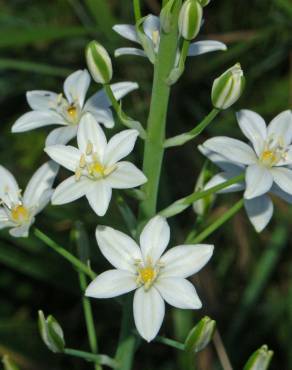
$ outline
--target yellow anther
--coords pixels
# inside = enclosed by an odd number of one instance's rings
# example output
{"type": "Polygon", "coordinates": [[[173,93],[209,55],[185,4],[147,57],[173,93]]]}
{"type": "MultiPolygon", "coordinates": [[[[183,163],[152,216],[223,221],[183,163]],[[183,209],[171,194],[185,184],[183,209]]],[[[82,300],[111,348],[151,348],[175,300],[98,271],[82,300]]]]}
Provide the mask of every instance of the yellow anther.
{"type": "Polygon", "coordinates": [[[61,92],[57,97],[57,105],[60,105],[62,102],[63,98],[63,94],[61,92]]]}
{"type": "Polygon", "coordinates": [[[155,46],[157,46],[157,43],[158,45],[160,35],[158,30],[154,30],[156,31],[152,31],[152,39],[155,46]]]}
{"type": "Polygon", "coordinates": [[[79,167],[75,172],[75,180],[78,181],[80,180],[82,173],[81,169],[79,167]]]}
{"type": "Polygon", "coordinates": [[[270,150],[266,150],[262,153],[261,158],[261,162],[262,160],[263,164],[271,166],[278,162],[279,158],[279,156],[274,152],[276,151],[270,150]]]}
{"type": "Polygon", "coordinates": [[[80,158],[79,165],[82,169],[83,168],[86,166],[86,159],[84,154],[82,154],[80,158]]]}
{"type": "Polygon", "coordinates": [[[27,221],[28,221],[29,217],[29,212],[27,208],[22,205],[19,205],[15,207],[11,210],[11,217],[15,222],[20,223],[27,221]]]}
{"type": "Polygon", "coordinates": [[[92,154],[93,150],[93,145],[89,140],[86,147],[86,154],[88,155],[92,154]]]}

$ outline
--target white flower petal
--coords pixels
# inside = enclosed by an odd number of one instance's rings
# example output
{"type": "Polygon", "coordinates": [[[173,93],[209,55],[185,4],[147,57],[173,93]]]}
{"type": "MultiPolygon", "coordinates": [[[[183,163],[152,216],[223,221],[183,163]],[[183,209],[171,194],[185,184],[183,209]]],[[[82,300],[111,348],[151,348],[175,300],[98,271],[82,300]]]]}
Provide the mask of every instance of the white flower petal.
{"type": "Polygon", "coordinates": [[[107,142],[105,135],[99,124],[98,124],[94,118],[90,113],[86,113],[82,118],[79,125],[77,133],[77,138],[78,146],[81,152],[85,153],[89,142],[93,145],[93,150],[97,155],[100,161],[104,160],[103,159],[104,153],[106,148],[107,142]]]}
{"type": "Polygon", "coordinates": [[[114,31],[123,37],[127,39],[140,44],[140,41],[136,31],[136,27],[134,25],[122,24],[118,24],[120,25],[115,25],[113,28],[114,31]]]}
{"type": "Polygon", "coordinates": [[[155,282],[155,286],[158,290],[164,300],[169,304],[175,307],[183,309],[201,309],[202,305],[195,288],[190,282],[183,278],[176,278],[170,277],[168,278],[162,278],[155,282]]]}
{"type": "Polygon", "coordinates": [[[80,70],[76,71],[67,77],[64,83],[64,92],[66,97],[70,104],[71,103],[78,102],[81,109],[83,106],[86,94],[90,84],[90,76],[87,70],[86,69],[84,70],[80,70]]]}
{"type": "Polygon", "coordinates": [[[119,48],[115,50],[115,54],[114,52],[115,57],[118,57],[126,55],[132,55],[144,57],[148,57],[147,56],[144,50],[136,48],[128,47],[122,47],[124,48],[119,48]]]}
{"type": "Polygon", "coordinates": [[[142,338],[149,342],[155,338],[159,331],[163,321],[165,313],[165,306],[164,301],[156,289],[153,287],[146,292],[142,286],[135,292],[133,304],[134,319],[136,327],[138,331],[142,338]]]}
{"type": "Polygon", "coordinates": [[[279,197],[286,202],[290,204],[292,204],[292,195],[286,192],[285,192],[275,184],[273,184],[273,186],[271,190],[271,192],[275,194],[275,195],[279,197]]]}
{"type": "Polygon", "coordinates": [[[44,110],[46,111],[56,107],[59,95],[55,93],[50,91],[40,90],[35,90],[33,91],[28,91],[26,94],[27,101],[29,105],[32,110],[44,110]]]}
{"type": "Polygon", "coordinates": [[[162,254],[165,250],[169,242],[170,238],[170,229],[168,224],[165,218],[161,216],[157,215],[150,220],[146,225],[143,230],[140,236],[140,244],[143,257],[145,264],[150,260],[154,265],[158,261],[162,254]]]}
{"type": "Polygon", "coordinates": [[[14,223],[11,221],[10,221],[8,216],[6,212],[3,208],[0,208],[0,230],[6,228],[14,226],[14,223]]]}
{"type": "Polygon", "coordinates": [[[236,163],[241,164],[247,165],[255,163],[257,159],[255,154],[251,147],[245,143],[241,141],[227,137],[216,137],[208,140],[202,145],[212,151],[214,151],[219,154],[231,161],[236,163]]]}
{"type": "Polygon", "coordinates": [[[76,137],[77,133],[77,125],[68,126],[55,129],[51,131],[46,140],[45,146],[48,147],[48,146],[57,145],[65,145],[75,137],[76,137]]]}
{"type": "Polygon", "coordinates": [[[118,269],[130,271],[136,273],[136,267],[135,262],[141,260],[142,258],[141,252],[139,247],[135,241],[127,235],[121,232],[110,227],[104,226],[98,226],[96,230],[96,237],[98,245],[101,251],[104,256],[112,265],[118,269]]]}
{"type": "Polygon", "coordinates": [[[54,192],[54,189],[49,189],[45,191],[44,191],[40,197],[40,198],[36,206],[37,207],[33,209],[33,214],[34,216],[41,212],[49,203],[51,200],[52,196],[54,192]]]}
{"type": "Polygon", "coordinates": [[[287,168],[275,168],[275,167],[271,169],[272,174],[274,178],[275,183],[285,192],[292,195],[292,170],[287,168]]]}
{"type": "Polygon", "coordinates": [[[7,169],[0,165],[0,199],[2,199],[6,204],[10,206],[12,204],[18,204],[20,192],[20,190],[16,181],[14,177],[7,169]]]}
{"type": "Polygon", "coordinates": [[[56,176],[58,172],[59,166],[55,163],[53,161],[49,161],[41,166],[34,174],[28,184],[24,193],[23,198],[24,203],[28,208],[33,207],[37,207],[43,194],[47,191],[51,189],[56,176]]]}
{"type": "Polygon", "coordinates": [[[52,204],[57,205],[65,204],[76,200],[80,198],[86,194],[91,188],[94,184],[94,182],[85,177],[81,177],[80,181],[76,181],[75,176],[72,176],[65,180],[56,188],[54,193],[52,197],[52,204]]]}
{"type": "Polygon", "coordinates": [[[258,233],[262,231],[267,225],[270,221],[273,214],[273,203],[268,195],[264,195],[248,200],[245,199],[244,203],[247,214],[250,221],[253,225],[255,229],[258,233]]]}
{"type": "Polygon", "coordinates": [[[62,116],[52,110],[45,111],[32,111],[24,114],[16,121],[12,127],[12,132],[15,133],[28,131],[37,128],[55,124],[67,125],[67,123],[62,116]]]}
{"type": "Polygon", "coordinates": [[[152,40],[153,40],[153,35],[156,31],[157,32],[160,34],[160,18],[151,14],[147,16],[146,16],[145,20],[143,24],[144,31],[147,36],[152,40]]]}
{"type": "Polygon", "coordinates": [[[268,127],[268,136],[275,140],[276,141],[280,141],[280,143],[284,146],[286,146],[290,144],[292,140],[292,111],[290,110],[286,110],[275,117],[271,122],[268,127]]]}
{"type": "MultiPolygon", "coordinates": [[[[104,109],[108,108],[112,105],[110,101],[107,96],[107,95],[104,89],[100,90],[88,99],[84,107],[84,111],[91,110],[91,106],[94,109],[100,109],[98,108],[104,109]]],[[[120,82],[122,83],[118,83],[112,84],[110,85],[116,99],[119,100],[129,93],[135,90],[139,87],[137,83],[133,82],[120,82]]]]}
{"type": "Polygon", "coordinates": [[[272,171],[261,165],[255,164],[247,167],[245,181],[246,179],[246,189],[244,195],[244,199],[251,199],[262,195],[266,193],[271,189],[273,182],[273,177],[271,172],[272,171]]]}
{"type": "Polygon", "coordinates": [[[213,151],[208,149],[203,145],[199,145],[198,148],[200,152],[204,155],[212,162],[222,169],[224,172],[233,173],[235,177],[236,176],[243,172],[244,168],[245,168],[244,165],[239,164],[235,164],[223,156],[213,151]]]}
{"type": "Polygon", "coordinates": [[[222,50],[224,51],[227,50],[227,46],[223,43],[218,41],[208,40],[204,41],[200,41],[196,42],[190,44],[188,54],[188,56],[196,56],[215,51],[222,50]]]}
{"type": "Polygon", "coordinates": [[[136,187],[141,185],[145,183],[147,179],[143,173],[143,172],[139,170],[136,166],[129,162],[122,161],[116,164],[116,168],[106,179],[107,183],[111,188],[116,189],[127,189],[136,187]]]}
{"type": "Polygon", "coordinates": [[[112,194],[112,191],[110,187],[105,180],[97,180],[99,181],[95,181],[94,186],[92,186],[86,194],[87,199],[91,207],[98,216],[104,216],[108,209],[112,194]]]}
{"type": "Polygon", "coordinates": [[[101,274],[90,283],[86,290],[85,294],[87,297],[98,298],[109,298],[116,297],[129,292],[137,288],[136,279],[134,274],[128,271],[118,270],[109,270],[101,274]]]}
{"type": "Polygon", "coordinates": [[[265,122],[263,118],[258,114],[250,110],[240,110],[237,114],[237,119],[241,130],[245,136],[249,139],[253,146],[258,156],[261,154],[264,149],[265,142],[267,138],[267,130],[265,122]]]}
{"type": "Polygon", "coordinates": [[[211,257],[213,253],[214,247],[213,245],[201,244],[196,245],[182,245],[172,248],[165,253],[160,260],[161,264],[164,266],[161,270],[160,274],[161,278],[168,277],[180,277],[185,278],[192,275],[196,273],[204,267],[211,257]]]}
{"type": "Polygon", "coordinates": [[[80,158],[82,154],[78,149],[72,146],[58,145],[53,145],[45,148],[44,150],[53,160],[69,170],[75,172],[78,166],[79,166],[80,158]]]}
{"type": "Polygon", "coordinates": [[[93,115],[93,116],[95,119],[99,124],[103,124],[106,128],[113,128],[115,123],[113,115],[111,110],[109,109],[103,108],[105,109],[99,108],[95,108],[91,106],[88,106],[87,111],[88,112],[93,115]]]}
{"type": "MultiPolygon", "coordinates": [[[[229,180],[234,177],[234,174],[226,172],[222,172],[222,173],[217,174],[210,179],[205,186],[204,189],[205,190],[209,189],[213,187],[221,184],[229,180]]],[[[245,184],[242,182],[231,185],[224,189],[217,192],[219,194],[241,191],[245,189],[245,184]]]]}
{"type": "Polygon", "coordinates": [[[104,156],[104,163],[106,166],[110,166],[114,164],[131,153],[133,149],[139,133],[138,131],[133,129],[124,130],[119,133],[115,135],[109,140],[104,156]]]}
{"type": "Polygon", "coordinates": [[[34,217],[30,222],[20,226],[15,227],[9,230],[10,235],[17,238],[22,237],[28,237],[29,233],[29,229],[30,227],[34,222],[34,217]]]}

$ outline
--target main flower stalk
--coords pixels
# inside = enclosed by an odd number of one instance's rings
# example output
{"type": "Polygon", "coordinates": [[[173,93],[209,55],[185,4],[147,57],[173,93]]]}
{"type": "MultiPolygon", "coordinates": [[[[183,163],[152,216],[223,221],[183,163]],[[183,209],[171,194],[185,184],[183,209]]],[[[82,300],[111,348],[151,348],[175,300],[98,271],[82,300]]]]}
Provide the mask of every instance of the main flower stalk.
{"type": "Polygon", "coordinates": [[[165,138],[165,132],[167,115],[170,92],[170,87],[166,81],[175,63],[177,49],[178,31],[177,20],[179,11],[181,4],[181,0],[177,0],[173,14],[173,27],[170,33],[167,34],[162,31],[159,51],[154,66],[154,74],[152,94],[150,109],[147,126],[147,138],[145,143],[143,167],[143,171],[149,181],[143,186],[146,196],[140,207],[140,215],[141,219],[148,219],[156,213],[157,200],[162,163],[164,154],[164,150],[163,146],[165,138]]]}

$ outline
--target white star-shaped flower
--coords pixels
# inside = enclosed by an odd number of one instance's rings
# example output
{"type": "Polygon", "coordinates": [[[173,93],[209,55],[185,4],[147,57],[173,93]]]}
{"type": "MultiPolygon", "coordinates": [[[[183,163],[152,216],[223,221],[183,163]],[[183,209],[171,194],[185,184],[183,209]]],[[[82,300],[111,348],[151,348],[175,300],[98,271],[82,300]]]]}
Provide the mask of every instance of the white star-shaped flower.
{"type": "Polygon", "coordinates": [[[206,184],[205,189],[218,185],[242,173],[245,173],[245,182],[233,185],[219,192],[220,193],[225,193],[245,190],[244,195],[245,208],[249,218],[255,228],[258,232],[262,231],[268,224],[273,214],[273,203],[267,193],[273,193],[292,205],[292,172],[291,168],[292,162],[292,112],[288,110],[283,112],[273,119],[267,128],[262,117],[256,113],[248,110],[242,110],[236,115],[241,129],[244,134],[250,141],[251,145],[246,144],[238,140],[225,137],[217,137],[206,141],[203,145],[199,147],[200,151],[224,171],[216,175],[206,184]]]}
{"type": "Polygon", "coordinates": [[[198,272],[211,258],[213,251],[213,245],[181,245],[171,248],[164,254],[170,239],[170,229],[164,217],[156,216],[147,223],[140,236],[140,248],[133,239],[121,232],[109,227],[99,226],[96,231],[96,236],[99,247],[103,255],[115,268],[99,275],[88,287],[86,291],[86,296],[97,298],[112,298],[136,290],[133,302],[133,309],[135,324],[138,331],[145,340],[150,341],[154,339],[162,324],[165,312],[165,301],[172,306],[184,309],[200,309],[202,305],[194,286],[186,278],[198,272]]]}
{"type": "Polygon", "coordinates": [[[15,237],[27,237],[28,235],[30,226],[34,223],[36,215],[41,212],[50,201],[53,191],[52,186],[57,173],[59,166],[52,161],[50,161],[41,166],[32,177],[25,190],[23,196],[13,175],[8,170],[1,166],[0,167],[0,198],[1,202],[0,211],[0,229],[6,228],[10,228],[10,234],[15,237]]]}
{"type": "Polygon", "coordinates": [[[92,115],[87,113],[81,119],[77,133],[77,137],[78,149],[72,146],[57,145],[49,146],[45,148],[46,153],[55,161],[69,170],[74,172],[74,175],[68,178],[57,187],[52,197],[52,203],[56,205],[68,203],[78,199],[85,195],[91,207],[99,216],[103,216],[107,211],[112,195],[112,189],[124,189],[133,188],[141,185],[147,181],[146,177],[136,166],[129,162],[120,160],[129,154],[133,149],[138,135],[138,131],[133,129],[125,130],[113,136],[108,143],[103,131],[92,115]]]}
{"type": "MultiPolygon", "coordinates": [[[[144,18],[143,29],[146,36],[151,46],[154,53],[157,54],[159,49],[160,39],[160,30],[161,26],[159,17],[158,17],[151,14],[144,18]]],[[[208,40],[206,41],[200,41],[191,43],[189,49],[188,56],[196,56],[210,52],[220,50],[225,50],[227,49],[226,45],[222,43],[217,41],[208,40]]],[[[113,30],[123,37],[129,40],[141,45],[141,42],[138,36],[135,25],[114,25],[113,30]]],[[[115,56],[117,57],[123,55],[136,55],[144,57],[148,57],[147,56],[144,50],[130,47],[126,47],[124,48],[120,48],[115,51],[115,56]]],[[[179,55],[176,60],[179,61],[179,55]]]]}
{"type": "MultiPolygon", "coordinates": [[[[90,76],[87,70],[78,70],[67,77],[64,83],[64,95],[42,90],[30,91],[26,93],[27,101],[32,111],[26,113],[15,122],[11,131],[15,133],[29,131],[36,128],[51,125],[62,125],[63,127],[55,129],[48,135],[46,145],[66,144],[76,136],[78,125],[83,115],[87,112],[91,113],[99,123],[103,124],[106,128],[112,128],[114,125],[114,119],[110,108],[111,104],[106,95],[105,90],[100,90],[92,96],[85,102],[86,95],[90,84],[90,76]]],[[[132,91],[138,88],[138,84],[131,82],[124,82],[110,85],[117,100],[118,100],[132,91]]]]}

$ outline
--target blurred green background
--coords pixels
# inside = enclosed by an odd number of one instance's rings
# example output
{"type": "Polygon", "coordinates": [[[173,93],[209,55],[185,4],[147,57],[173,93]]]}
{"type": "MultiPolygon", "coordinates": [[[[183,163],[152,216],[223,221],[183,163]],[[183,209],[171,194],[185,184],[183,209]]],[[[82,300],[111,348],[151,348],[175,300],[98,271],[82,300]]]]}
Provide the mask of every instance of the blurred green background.
{"type": "MultiPolygon", "coordinates": [[[[249,108],[263,115],[268,121],[280,112],[292,107],[292,5],[290,0],[213,0],[205,10],[205,23],[199,38],[224,41],[229,46],[229,51],[209,54],[188,60],[185,74],[172,92],[169,114],[167,135],[172,136],[190,129],[210,111],[210,91],[214,78],[239,61],[248,80],[244,95],[235,106],[218,116],[201,137],[181,148],[169,150],[165,158],[159,203],[159,209],[192,191],[204,160],[195,147],[208,137],[220,134],[241,138],[234,115],[237,109],[249,108]]],[[[271,370],[292,370],[292,271],[291,226],[292,208],[275,198],[275,214],[268,228],[261,235],[256,234],[243,211],[207,240],[216,244],[216,253],[210,264],[194,280],[204,304],[203,311],[184,313],[169,309],[161,333],[173,338],[183,340],[189,328],[189,322],[194,323],[206,313],[217,320],[220,333],[234,368],[241,369],[250,354],[264,343],[275,351],[271,370]]],[[[115,48],[131,44],[110,30],[115,23],[134,23],[130,0],[54,0],[50,1],[28,0],[0,0],[0,111],[1,117],[0,150],[0,163],[13,172],[22,187],[39,165],[46,160],[43,148],[48,129],[41,129],[23,134],[10,134],[11,124],[28,109],[25,98],[26,90],[42,89],[61,92],[63,80],[70,72],[85,67],[84,48],[88,41],[95,38],[105,45],[112,55],[115,48]]],[[[81,303],[81,295],[77,273],[31,234],[30,239],[12,239],[5,230],[0,232],[0,355],[7,353],[25,370],[90,369],[92,365],[81,361],[50,353],[40,340],[36,325],[37,309],[53,314],[63,326],[68,347],[89,350],[81,303]]],[[[90,236],[91,256],[95,271],[100,272],[109,266],[100,255],[92,233],[97,223],[125,226],[118,207],[113,201],[108,215],[102,220],[97,218],[83,199],[63,207],[48,207],[37,220],[38,227],[75,253],[72,231],[76,222],[82,219],[90,236]]],[[[124,107],[128,114],[138,119],[145,125],[151,96],[152,68],[148,61],[137,57],[122,57],[114,61],[115,81],[137,81],[141,88],[124,99],[124,107]]],[[[113,355],[118,336],[121,307],[113,300],[93,302],[101,353],[113,355]]],[[[138,348],[134,369],[141,370],[182,368],[182,359],[173,351],[159,343],[144,344],[138,348]]],[[[171,221],[173,231],[173,243],[181,242],[195,224],[195,216],[191,209],[171,221]]],[[[200,228],[226,211],[241,195],[220,196],[200,228]]],[[[212,345],[199,356],[199,370],[221,369],[212,345]]],[[[159,12],[160,4],[158,0],[142,0],[144,14],[159,12]]],[[[141,166],[142,143],[136,147],[136,163],[141,166]]],[[[60,173],[58,181],[67,176],[65,171],[60,173]]],[[[134,211],[137,204],[129,199],[134,211]]],[[[98,88],[92,84],[91,93],[98,88]]]]}

